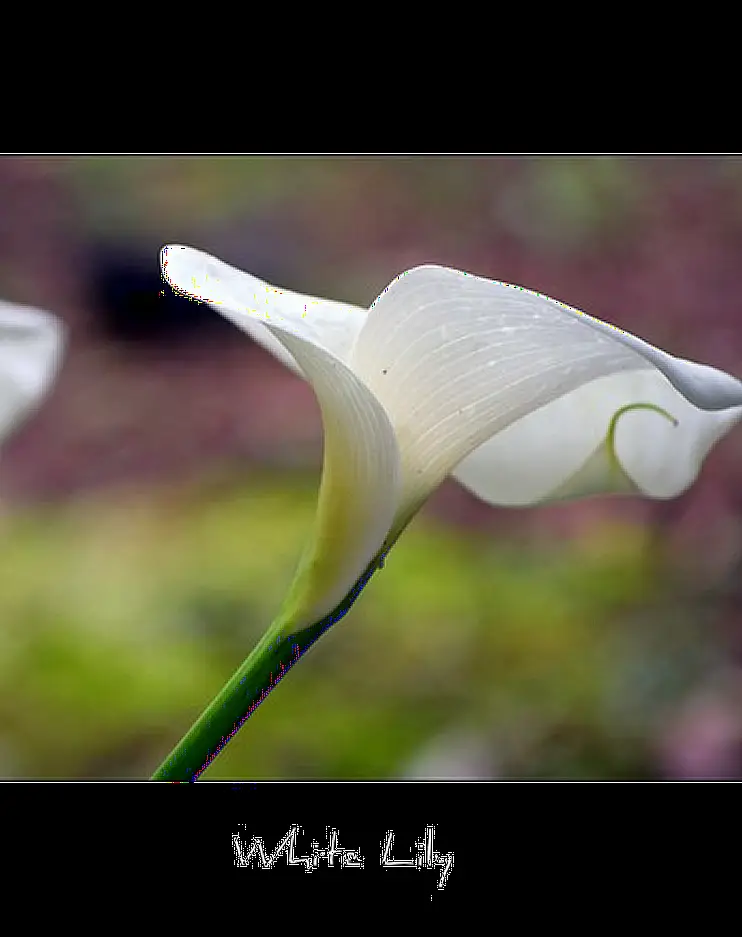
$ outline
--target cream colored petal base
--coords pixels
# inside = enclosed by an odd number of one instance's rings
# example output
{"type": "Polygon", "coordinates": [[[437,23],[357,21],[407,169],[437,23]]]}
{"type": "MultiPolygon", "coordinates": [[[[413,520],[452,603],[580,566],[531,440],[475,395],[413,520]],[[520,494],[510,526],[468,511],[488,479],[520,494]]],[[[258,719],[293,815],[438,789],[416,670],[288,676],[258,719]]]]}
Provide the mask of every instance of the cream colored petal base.
{"type": "Polygon", "coordinates": [[[312,383],[321,409],[325,434],[323,468],[314,533],[285,606],[288,623],[294,628],[316,623],[343,600],[385,542],[398,503],[400,470],[399,453],[393,429],[383,408],[348,368],[322,350],[292,336],[280,335],[312,383]]]}

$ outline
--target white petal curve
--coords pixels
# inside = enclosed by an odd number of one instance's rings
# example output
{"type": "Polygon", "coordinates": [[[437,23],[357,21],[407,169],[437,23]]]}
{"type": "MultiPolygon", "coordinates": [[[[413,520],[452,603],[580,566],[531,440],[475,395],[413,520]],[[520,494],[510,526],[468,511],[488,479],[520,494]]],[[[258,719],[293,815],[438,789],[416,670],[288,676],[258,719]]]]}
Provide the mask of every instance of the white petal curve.
{"type": "Polygon", "coordinates": [[[742,416],[742,406],[722,411],[704,411],[692,405],[655,369],[609,375],[597,379],[553,401],[516,422],[478,447],[457,466],[452,476],[487,503],[504,506],[525,506],[558,499],[582,497],[592,494],[637,493],[656,498],[674,498],[693,483],[709,450],[742,416]],[[656,410],[638,409],[625,410],[616,420],[611,458],[605,440],[612,420],[619,411],[633,405],[649,405],[665,411],[677,424],[656,410]]]}
{"type": "Polygon", "coordinates": [[[283,333],[299,335],[313,344],[324,348],[342,361],[347,361],[352,346],[368,314],[367,310],[353,305],[297,293],[272,286],[246,272],[241,271],[204,252],[183,245],[168,245],[161,250],[161,265],[164,277],[174,289],[190,297],[209,304],[243,330],[295,372],[302,373],[294,358],[265,326],[272,324],[280,327],[283,333]]]}
{"type": "Polygon", "coordinates": [[[5,437],[23,420],[49,389],[60,365],[64,339],[64,330],[61,322],[49,313],[30,307],[0,301],[0,438],[5,437]]]}
{"type": "Polygon", "coordinates": [[[399,451],[394,431],[382,406],[357,377],[340,361],[321,348],[295,336],[281,335],[311,383],[320,405],[324,428],[324,458],[314,536],[302,562],[302,571],[287,601],[292,627],[311,624],[320,620],[340,603],[360,577],[384,543],[397,507],[400,471],[399,451]]]}
{"type": "Polygon", "coordinates": [[[383,406],[340,358],[317,337],[318,329],[310,308],[306,318],[297,312],[295,298],[275,293],[270,287],[260,303],[251,304],[242,293],[246,276],[201,253],[187,248],[169,247],[162,250],[162,272],[175,288],[202,301],[219,300],[218,309],[243,328],[252,320],[261,323],[287,350],[312,386],[320,405],[324,428],[324,461],[314,533],[283,609],[287,627],[295,629],[318,622],[344,599],[384,543],[397,505],[399,489],[399,452],[394,432],[383,406]]]}
{"type": "MultiPolygon", "coordinates": [[[[711,449],[742,417],[742,406],[704,410],[692,404],[670,386],[654,393],[653,400],[677,419],[677,426],[649,411],[636,409],[625,413],[618,421],[615,432],[615,453],[627,475],[633,480],[642,494],[652,497],[665,499],[679,495],[693,483],[699,474],[703,461],[711,449]]],[[[707,376],[713,380],[724,372],[715,372],[707,376]]],[[[717,386],[727,383],[719,380],[717,386]]]]}
{"type": "Polygon", "coordinates": [[[436,266],[417,267],[397,277],[376,300],[352,350],[351,365],[385,405],[398,436],[402,458],[403,488],[401,511],[414,510],[449,471],[485,440],[553,400],[597,378],[621,372],[646,370],[648,361],[665,372],[676,388],[699,405],[717,407],[742,404],[742,383],[719,371],[669,356],[632,335],[542,295],[525,289],[436,266]]]}
{"type": "Polygon", "coordinates": [[[647,361],[655,366],[683,396],[698,408],[705,410],[722,410],[742,404],[742,382],[733,376],[709,366],[673,356],[635,336],[610,324],[597,319],[571,307],[561,306],[568,312],[603,334],[615,337],[623,344],[635,350],[647,361]]]}

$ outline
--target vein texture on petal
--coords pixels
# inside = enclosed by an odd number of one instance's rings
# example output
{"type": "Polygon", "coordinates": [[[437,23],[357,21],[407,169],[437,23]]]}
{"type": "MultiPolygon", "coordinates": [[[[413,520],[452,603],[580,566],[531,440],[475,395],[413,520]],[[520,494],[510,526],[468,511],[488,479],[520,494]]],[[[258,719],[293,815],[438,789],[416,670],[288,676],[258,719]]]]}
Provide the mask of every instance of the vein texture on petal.
{"type": "Polygon", "coordinates": [[[710,368],[673,358],[628,334],[547,297],[520,288],[440,267],[417,267],[398,277],[376,300],[354,346],[350,364],[385,405],[397,432],[401,450],[403,481],[402,505],[417,504],[464,458],[480,444],[553,401],[603,376],[647,369],[652,365],[662,370],[677,389],[698,404],[717,407],[742,404],[742,382],[710,368]]]}
{"type": "Polygon", "coordinates": [[[368,390],[344,364],[323,350],[297,337],[285,334],[281,336],[312,384],[322,412],[325,439],[323,469],[314,533],[286,605],[293,628],[311,624],[319,620],[340,603],[361,576],[384,543],[395,513],[399,491],[399,453],[394,431],[383,408],[368,390]]]}

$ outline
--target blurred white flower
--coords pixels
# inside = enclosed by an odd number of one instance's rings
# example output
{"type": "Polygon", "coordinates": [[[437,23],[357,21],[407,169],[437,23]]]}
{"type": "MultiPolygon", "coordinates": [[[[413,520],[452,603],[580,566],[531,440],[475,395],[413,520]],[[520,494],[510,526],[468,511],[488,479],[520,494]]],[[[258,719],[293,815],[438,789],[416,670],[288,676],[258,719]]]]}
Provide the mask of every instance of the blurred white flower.
{"type": "Polygon", "coordinates": [[[5,439],[29,414],[40,401],[50,387],[60,364],[64,341],[64,331],[60,321],[48,313],[29,307],[0,301],[0,440],[5,439]]]}
{"type": "Polygon", "coordinates": [[[493,743],[483,732],[457,726],[432,737],[425,743],[401,766],[400,777],[406,780],[493,779],[501,776],[493,743]]]}
{"type": "Polygon", "coordinates": [[[657,498],[677,496],[693,482],[710,447],[742,417],[742,383],[724,372],[672,356],[615,327],[540,294],[439,266],[420,266],[399,275],[367,309],[280,290],[195,249],[172,244],[161,251],[163,275],[174,289],[217,309],[311,383],[321,406],[325,433],[325,456],[314,543],[305,560],[292,614],[308,624],[320,620],[346,596],[379,552],[388,548],[430,494],[449,473],[482,499],[498,505],[527,505],[596,493],[636,493],[657,498]]]}

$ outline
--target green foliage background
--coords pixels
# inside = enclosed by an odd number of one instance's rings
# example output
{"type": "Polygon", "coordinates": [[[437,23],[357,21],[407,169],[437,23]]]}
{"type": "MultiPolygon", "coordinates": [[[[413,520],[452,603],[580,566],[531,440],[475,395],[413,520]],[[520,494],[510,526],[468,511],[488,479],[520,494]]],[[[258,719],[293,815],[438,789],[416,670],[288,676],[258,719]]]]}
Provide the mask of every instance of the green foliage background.
{"type": "MultiPolygon", "coordinates": [[[[203,778],[343,777],[366,778],[415,776],[415,759],[439,737],[460,759],[462,742],[481,770],[528,777],[647,776],[652,732],[692,682],[715,665],[714,647],[696,620],[667,622],[665,584],[650,572],[645,538],[631,525],[612,524],[562,549],[517,549],[492,535],[464,536],[432,519],[421,519],[408,532],[349,616],[331,630],[289,675],[214,764],[203,778]]],[[[0,547],[2,644],[0,715],[5,734],[4,757],[14,773],[42,777],[141,776],[190,724],[259,637],[279,605],[313,515],[315,491],[312,477],[288,475],[124,495],[26,512],[6,520],[0,547]]]]}

